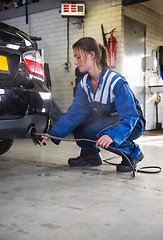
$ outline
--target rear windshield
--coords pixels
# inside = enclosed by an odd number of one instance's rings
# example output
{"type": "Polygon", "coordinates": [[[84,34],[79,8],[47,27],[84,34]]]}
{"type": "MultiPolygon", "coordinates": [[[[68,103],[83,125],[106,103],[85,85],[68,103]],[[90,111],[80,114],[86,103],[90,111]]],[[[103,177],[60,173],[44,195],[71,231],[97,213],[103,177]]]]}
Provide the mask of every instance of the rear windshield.
{"type": "Polygon", "coordinates": [[[26,47],[32,47],[33,45],[33,43],[28,38],[24,36],[19,33],[15,33],[17,34],[11,32],[5,31],[5,32],[0,30],[0,46],[7,46],[9,44],[17,45],[23,48],[26,47]]]}

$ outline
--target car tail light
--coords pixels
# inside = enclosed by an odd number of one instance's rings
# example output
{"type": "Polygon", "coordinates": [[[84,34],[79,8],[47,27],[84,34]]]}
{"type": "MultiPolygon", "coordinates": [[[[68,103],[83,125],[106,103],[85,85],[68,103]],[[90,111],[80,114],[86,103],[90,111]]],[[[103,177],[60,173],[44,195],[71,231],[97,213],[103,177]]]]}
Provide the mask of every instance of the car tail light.
{"type": "Polygon", "coordinates": [[[33,51],[29,51],[31,52],[27,52],[23,54],[23,60],[26,68],[28,72],[28,73],[38,77],[44,78],[44,68],[41,56],[40,56],[39,52],[33,51]]]}

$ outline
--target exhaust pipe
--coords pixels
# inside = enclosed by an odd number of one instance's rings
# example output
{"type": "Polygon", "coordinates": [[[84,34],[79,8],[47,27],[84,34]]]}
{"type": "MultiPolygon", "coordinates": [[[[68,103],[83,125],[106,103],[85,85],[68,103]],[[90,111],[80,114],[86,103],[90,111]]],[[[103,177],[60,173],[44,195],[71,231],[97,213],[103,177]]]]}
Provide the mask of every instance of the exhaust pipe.
{"type": "Polygon", "coordinates": [[[25,136],[28,138],[35,137],[36,129],[37,128],[33,125],[34,126],[29,126],[27,129],[25,136]]]}
{"type": "MultiPolygon", "coordinates": [[[[27,138],[31,138],[31,137],[35,139],[38,144],[40,145],[41,140],[42,142],[41,134],[37,133],[36,127],[33,125],[34,126],[29,126],[26,132],[26,136],[27,138]]],[[[43,144],[44,145],[46,145],[45,141],[43,144]]]]}

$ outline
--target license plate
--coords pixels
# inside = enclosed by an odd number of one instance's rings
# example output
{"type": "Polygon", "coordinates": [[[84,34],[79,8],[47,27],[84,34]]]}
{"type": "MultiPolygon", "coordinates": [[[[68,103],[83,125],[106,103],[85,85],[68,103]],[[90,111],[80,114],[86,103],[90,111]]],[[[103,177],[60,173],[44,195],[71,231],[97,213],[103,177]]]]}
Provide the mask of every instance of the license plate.
{"type": "Polygon", "coordinates": [[[8,58],[4,56],[0,56],[0,71],[3,71],[4,73],[8,73],[9,71],[7,59],[8,58]]]}

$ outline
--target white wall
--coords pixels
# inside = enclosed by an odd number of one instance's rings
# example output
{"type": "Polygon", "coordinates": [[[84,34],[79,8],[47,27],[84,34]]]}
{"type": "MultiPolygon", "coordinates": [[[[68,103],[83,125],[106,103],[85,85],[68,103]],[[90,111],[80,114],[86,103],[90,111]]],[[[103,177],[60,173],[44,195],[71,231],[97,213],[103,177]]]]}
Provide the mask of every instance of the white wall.
{"type": "MultiPolygon", "coordinates": [[[[30,35],[41,37],[43,39],[39,43],[39,48],[43,48],[45,51],[45,62],[49,63],[52,82],[52,95],[55,102],[64,113],[71,104],[73,100],[73,89],[75,82],[75,76],[74,71],[75,67],[73,63],[72,44],[81,37],[86,36],[94,37],[98,42],[103,44],[101,29],[101,24],[104,24],[104,32],[109,32],[116,27],[118,31],[114,34],[117,40],[117,65],[116,70],[122,73],[124,42],[124,15],[146,24],[147,28],[147,35],[146,40],[147,54],[151,54],[151,51],[157,48],[158,46],[163,45],[163,30],[162,26],[163,22],[163,17],[157,14],[140,4],[136,4],[125,7],[122,7],[121,0],[86,0],[86,15],[84,18],[84,29],[79,29],[77,24],[71,24],[76,22],[76,19],[70,19],[70,57],[71,67],[70,71],[65,70],[64,64],[67,60],[67,18],[62,18],[58,7],[46,11],[35,13],[29,15],[29,24],[27,25],[25,20],[25,16],[12,18],[13,19],[4,20],[4,22],[10,24],[23,30],[30,35]]],[[[155,128],[155,108],[153,95],[149,92],[149,88],[147,86],[146,107],[147,129],[155,128]]],[[[159,105],[159,121],[163,122],[163,104],[162,101],[159,105]]],[[[152,74],[147,73],[146,82],[148,81],[148,76],[152,74]]]]}

